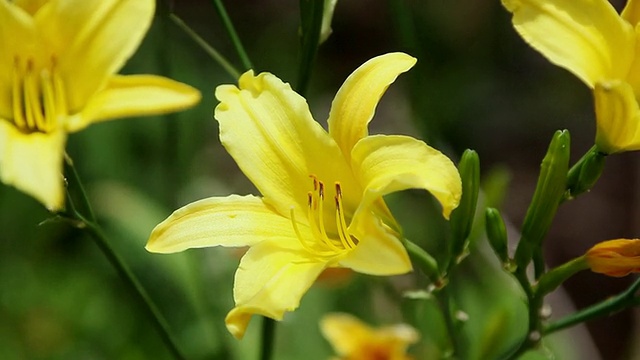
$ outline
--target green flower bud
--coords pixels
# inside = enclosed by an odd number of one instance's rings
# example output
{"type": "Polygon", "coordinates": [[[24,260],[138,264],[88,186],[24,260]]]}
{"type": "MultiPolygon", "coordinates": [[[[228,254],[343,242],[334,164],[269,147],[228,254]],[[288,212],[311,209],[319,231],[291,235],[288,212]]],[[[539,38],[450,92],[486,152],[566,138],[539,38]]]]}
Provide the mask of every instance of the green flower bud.
{"type": "Polygon", "coordinates": [[[555,215],[566,189],[570,147],[570,136],[567,130],[555,132],[547,152],[542,162],[541,169],[534,195],[526,214],[521,231],[522,235],[516,251],[514,259],[518,268],[524,269],[531,260],[534,253],[541,254],[540,248],[555,215]]]}
{"type": "Polygon", "coordinates": [[[497,256],[503,264],[509,264],[508,245],[508,240],[505,223],[499,211],[494,208],[487,208],[485,212],[485,229],[489,243],[497,256]]]}
{"type": "Polygon", "coordinates": [[[480,182],[480,167],[478,154],[475,151],[468,149],[463,154],[459,162],[458,167],[462,183],[462,195],[459,206],[452,212],[450,222],[452,231],[451,252],[452,256],[460,256],[464,252],[474,219],[477,204],[480,182]]]}
{"type": "Polygon", "coordinates": [[[603,170],[606,154],[601,152],[594,146],[570,169],[567,178],[567,193],[565,197],[568,201],[569,200],[582,193],[589,190],[596,182],[600,176],[603,170]]]}

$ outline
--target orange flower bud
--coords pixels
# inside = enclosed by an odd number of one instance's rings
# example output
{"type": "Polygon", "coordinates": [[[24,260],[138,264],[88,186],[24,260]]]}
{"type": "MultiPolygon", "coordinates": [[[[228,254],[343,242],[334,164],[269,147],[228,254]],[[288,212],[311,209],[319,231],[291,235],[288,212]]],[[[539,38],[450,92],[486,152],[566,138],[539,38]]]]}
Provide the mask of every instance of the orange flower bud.
{"type": "Polygon", "coordinates": [[[618,239],[601,242],[597,244],[587,251],[585,256],[588,264],[592,271],[614,277],[622,277],[632,273],[640,272],[640,239],[618,239]]]}

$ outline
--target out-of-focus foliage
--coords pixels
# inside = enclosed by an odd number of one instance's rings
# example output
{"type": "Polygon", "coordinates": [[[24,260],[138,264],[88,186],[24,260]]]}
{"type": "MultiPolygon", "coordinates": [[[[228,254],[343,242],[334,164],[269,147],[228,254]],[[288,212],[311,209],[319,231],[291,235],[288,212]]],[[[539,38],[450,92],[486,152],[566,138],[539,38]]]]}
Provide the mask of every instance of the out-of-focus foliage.
{"type": "MultiPolygon", "coordinates": [[[[499,207],[502,214],[520,224],[533,191],[539,163],[554,129],[568,128],[572,135],[572,152],[585,153],[594,137],[593,114],[589,91],[566,71],[553,67],[517,38],[499,1],[339,1],[335,9],[332,36],[320,47],[307,98],[316,119],[326,126],[329,102],[346,76],[365,60],[385,52],[402,50],[418,58],[418,65],[384,96],[372,125],[372,133],[415,134],[455,158],[467,147],[480,153],[486,192],[475,218],[484,218],[484,206],[499,207]]],[[[90,199],[114,246],[131,266],[167,318],[187,356],[192,359],[256,359],[259,346],[260,319],[254,319],[243,342],[238,342],[224,329],[224,316],[232,306],[232,278],[241,253],[226,249],[193,250],[173,255],[151,255],[143,247],[152,228],[179,206],[208,196],[256,192],[221,147],[212,114],[215,103],[212,90],[219,84],[234,81],[166,17],[166,7],[160,6],[150,34],[122,72],[162,74],[197,87],[204,96],[199,106],[182,113],[158,118],[128,119],[95,125],[70,137],[68,151],[88,187],[90,199]]],[[[169,354],[133,296],[88,237],[63,223],[40,223],[50,216],[36,201],[11,188],[0,186],[0,359],[170,359],[169,354]]],[[[411,349],[417,359],[437,358],[447,341],[443,322],[426,294],[410,292],[427,285],[426,279],[409,275],[387,279],[354,274],[341,282],[319,282],[303,298],[300,308],[277,325],[275,360],[327,359],[332,351],[319,332],[318,321],[326,312],[344,311],[376,326],[407,321],[421,331],[422,341],[411,349]]],[[[462,285],[453,287],[468,359],[492,359],[507,351],[508,339],[518,338],[525,330],[526,311],[512,279],[504,275],[480,234],[481,219],[473,226],[470,245],[476,252],[452,276],[462,285]]],[[[617,169],[632,174],[625,156],[610,162],[591,200],[580,199],[559,211],[556,221],[569,230],[551,229],[546,256],[554,265],[580,254],[599,240],[640,233],[631,216],[638,213],[637,180],[623,180],[611,175],[617,169]],[[592,216],[583,212],[588,207],[605,209],[592,216]],[[595,231],[588,226],[594,215],[601,225],[595,231]]],[[[264,1],[227,1],[228,10],[258,71],[270,71],[289,83],[296,81],[299,15],[296,2],[264,1]]],[[[388,198],[393,213],[404,228],[406,237],[427,248],[437,259],[447,252],[448,223],[441,219],[437,205],[426,193],[410,191],[388,198]]],[[[172,9],[235,64],[239,63],[210,2],[202,0],[176,1],[172,9]]],[[[604,358],[615,359],[622,357],[633,334],[630,311],[591,327],[604,358]]],[[[621,289],[628,279],[607,287],[598,285],[599,278],[587,273],[567,283],[578,305],[584,306],[621,289]]],[[[526,358],[539,359],[553,352],[560,359],[585,358],[584,352],[576,356],[561,333],[550,338],[544,349],[526,358]]],[[[577,349],[596,354],[589,339],[577,349]]],[[[572,338],[583,340],[583,332],[572,338]]]]}

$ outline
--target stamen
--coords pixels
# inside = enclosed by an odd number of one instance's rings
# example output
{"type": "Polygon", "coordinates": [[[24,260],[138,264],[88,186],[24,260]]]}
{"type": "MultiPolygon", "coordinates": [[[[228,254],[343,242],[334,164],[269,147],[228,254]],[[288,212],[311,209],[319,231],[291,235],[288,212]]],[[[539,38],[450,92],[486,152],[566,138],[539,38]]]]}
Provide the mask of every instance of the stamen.
{"type": "Polygon", "coordinates": [[[336,219],[338,235],[343,247],[346,249],[350,248],[350,245],[347,239],[350,236],[344,230],[341,225],[341,218],[340,220],[341,215],[340,211],[338,209],[339,200],[337,195],[334,197],[337,211],[336,212],[336,219]]]}
{"type": "Polygon", "coordinates": [[[49,71],[43,71],[41,75],[41,83],[42,93],[44,104],[44,114],[45,124],[40,130],[47,132],[53,129],[57,116],[55,111],[56,107],[56,95],[53,82],[50,75],[49,71]]]}
{"type": "Polygon", "coordinates": [[[12,80],[12,98],[13,116],[14,122],[17,128],[24,130],[26,127],[26,122],[23,115],[23,110],[24,104],[22,96],[23,92],[21,81],[19,62],[19,58],[15,57],[14,62],[14,68],[12,80]]]}
{"type": "Polygon", "coordinates": [[[292,207],[290,210],[290,216],[295,233],[299,241],[305,250],[309,252],[321,256],[325,256],[332,255],[335,253],[332,251],[324,251],[312,249],[306,242],[304,238],[301,234],[296,221],[294,208],[292,207]]]}
{"type": "Polygon", "coordinates": [[[351,238],[347,231],[348,227],[345,220],[343,207],[342,200],[342,193],[340,184],[336,182],[335,186],[336,188],[336,201],[337,215],[339,219],[338,222],[338,229],[339,234],[341,229],[342,230],[350,248],[355,248],[356,245],[351,238]]]}

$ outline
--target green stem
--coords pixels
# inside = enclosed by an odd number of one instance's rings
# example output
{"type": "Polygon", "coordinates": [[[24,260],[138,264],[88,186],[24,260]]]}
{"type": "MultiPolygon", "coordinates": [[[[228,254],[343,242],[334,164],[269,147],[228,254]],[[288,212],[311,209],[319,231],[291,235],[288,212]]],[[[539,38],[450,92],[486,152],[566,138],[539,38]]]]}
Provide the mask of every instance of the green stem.
{"type": "Polygon", "coordinates": [[[301,56],[296,91],[304,97],[306,93],[311,79],[311,74],[319,46],[321,29],[324,10],[324,0],[300,0],[301,24],[302,31],[301,50],[301,56]]]}
{"type": "Polygon", "coordinates": [[[214,48],[201,37],[180,18],[174,14],[169,14],[169,18],[180,28],[194,41],[215,61],[235,80],[240,77],[240,72],[222,55],[214,48]]]}
{"type": "Polygon", "coordinates": [[[518,359],[519,357],[538,344],[541,338],[541,326],[540,311],[542,306],[543,296],[536,294],[532,288],[525,269],[519,268],[515,271],[514,275],[524,292],[527,298],[528,308],[528,329],[525,337],[517,347],[506,359],[518,359]]]}
{"type": "Polygon", "coordinates": [[[274,345],[275,335],[276,321],[272,319],[267,317],[263,317],[262,330],[262,339],[260,359],[263,360],[269,360],[272,358],[274,345]]]}
{"type": "Polygon", "coordinates": [[[453,299],[450,293],[450,287],[445,286],[435,293],[435,294],[442,312],[449,337],[451,347],[445,358],[452,359],[459,358],[461,357],[460,346],[457,336],[458,331],[454,317],[454,310],[452,304],[453,299]]]}
{"type": "Polygon", "coordinates": [[[614,297],[577,312],[548,325],[543,329],[545,335],[547,335],[583,322],[599,317],[612,314],[631,306],[636,306],[640,305],[640,296],[636,296],[636,292],[640,289],[640,278],[638,278],[629,288],[620,294],[614,297]]]}
{"type": "Polygon", "coordinates": [[[223,23],[243,65],[245,71],[248,70],[253,69],[253,66],[247,54],[231,20],[227,13],[225,8],[221,0],[212,0],[217,12],[223,23]]]}
{"type": "MultiPolygon", "coordinates": [[[[185,359],[169,329],[167,322],[145,289],[121,257],[110,244],[106,236],[99,226],[96,221],[83,185],[70,157],[65,157],[67,168],[71,174],[70,185],[78,189],[79,200],[87,212],[87,216],[82,215],[73,204],[70,204],[72,213],[67,215],[74,217],[69,219],[76,222],[76,226],[88,233],[105,256],[121,277],[131,288],[143,305],[147,313],[160,335],[163,341],[170,351],[174,358],[180,360],[185,359]]],[[[69,192],[70,187],[68,187],[69,199],[74,199],[69,192]]]]}

